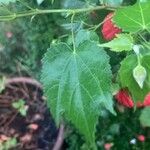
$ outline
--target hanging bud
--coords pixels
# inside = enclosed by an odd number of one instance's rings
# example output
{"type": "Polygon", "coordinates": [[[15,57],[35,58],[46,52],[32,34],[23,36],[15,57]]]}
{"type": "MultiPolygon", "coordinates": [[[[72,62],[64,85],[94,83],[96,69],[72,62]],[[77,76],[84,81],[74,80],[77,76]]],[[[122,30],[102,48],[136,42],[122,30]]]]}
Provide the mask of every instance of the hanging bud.
{"type": "Polygon", "coordinates": [[[133,76],[136,81],[141,89],[143,88],[143,85],[147,75],[146,69],[142,66],[141,65],[137,65],[134,69],[133,72],[133,76]]]}
{"type": "Polygon", "coordinates": [[[139,48],[140,50],[140,45],[135,45],[134,44],[133,49],[137,56],[138,55],[140,54],[139,48]]]}

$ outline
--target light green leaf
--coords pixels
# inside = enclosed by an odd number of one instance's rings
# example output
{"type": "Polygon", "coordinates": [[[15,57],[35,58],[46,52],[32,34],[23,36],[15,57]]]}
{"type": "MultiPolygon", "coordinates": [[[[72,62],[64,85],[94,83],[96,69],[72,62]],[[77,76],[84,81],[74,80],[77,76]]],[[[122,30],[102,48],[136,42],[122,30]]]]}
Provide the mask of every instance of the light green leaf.
{"type": "Polygon", "coordinates": [[[122,29],[124,30],[122,31],[132,32],[136,32],[147,29],[150,29],[150,17],[149,13],[150,7],[150,3],[148,2],[146,3],[136,3],[136,4],[132,6],[128,6],[123,8],[118,9],[115,13],[114,18],[113,16],[113,21],[114,21],[116,25],[122,29]]]}
{"type": "Polygon", "coordinates": [[[138,64],[137,58],[136,55],[133,55],[129,56],[122,61],[120,70],[119,71],[119,77],[121,84],[122,87],[124,88],[128,88],[131,93],[132,97],[133,97],[134,101],[143,101],[145,96],[149,93],[150,89],[150,64],[149,66],[150,62],[150,55],[146,55],[141,58],[141,65],[145,68],[147,72],[147,76],[144,82],[143,87],[142,89],[141,89],[136,81],[133,76],[133,70],[138,64]]]}
{"type": "Polygon", "coordinates": [[[117,35],[117,37],[111,41],[107,43],[101,44],[98,46],[103,47],[107,47],[111,49],[112,51],[119,52],[124,51],[128,51],[132,50],[133,46],[133,37],[129,34],[121,34],[117,35]]]}
{"type": "Polygon", "coordinates": [[[41,79],[44,86],[45,95],[47,96],[49,106],[57,124],[58,125],[63,118],[63,117],[67,120],[72,122],[77,129],[83,134],[88,142],[93,144],[95,140],[95,128],[98,118],[100,110],[100,107],[104,106],[107,109],[113,113],[114,113],[113,106],[111,90],[111,74],[109,62],[109,58],[103,49],[98,47],[94,42],[88,41],[83,42],[85,43],[80,44],[75,53],[73,51],[69,46],[64,43],[61,43],[56,45],[52,45],[46,54],[43,60],[42,78],[41,79]]]}
{"type": "Polygon", "coordinates": [[[141,89],[143,88],[143,85],[147,75],[146,69],[142,66],[141,65],[137,65],[133,70],[133,76],[136,81],[141,89]]]}
{"type": "Polygon", "coordinates": [[[16,109],[17,109],[17,110],[21,115],[25,117],[27,114],[27,108],[25,106],[25,101],[23,99],[19,99],[18,101],[12,103],[12,107],[16,109]]]}
{"type": "Polygon", "coordinates": [[[0,4],[9,4],[11,2],[16,2],[16,0],[0,0],[0,4]]]}
{"type": "Polygon", "coordinates": [[[150,127],[150,118],[149,120],[150,116],[150,107],[147,107],[143,109],[139,118],[140,122],[141,123],[143,127],[150,127]]]}

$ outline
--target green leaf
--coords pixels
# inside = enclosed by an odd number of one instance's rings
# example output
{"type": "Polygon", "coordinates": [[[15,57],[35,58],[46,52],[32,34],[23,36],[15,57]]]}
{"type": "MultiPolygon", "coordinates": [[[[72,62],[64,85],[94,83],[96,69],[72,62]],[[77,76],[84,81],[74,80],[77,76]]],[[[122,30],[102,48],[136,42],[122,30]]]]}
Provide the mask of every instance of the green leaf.
{"type": "Polygon", "coordinates": [[[15,138],[9,138],[5,143],[4,141],[3,148],[5,150],[6,150],[10,149],[14,147],[16,147],[17,143],[17,139],[15,138]]]}
{"type": "Polygon", "coordinates": [[[16,0],[0,0],[0,4],[9,4],[11,2],[16,2],[16,0]]]}
{"type": "Polygon", "coordinates": [[[150,114],[150,107],[147,107],[143,109],[139,118],[140,122],[142,125],[142,126],[146,127],[150,127],[150,118],[149,120],[150,114]]]}
{"type": "Polygon", "coordinates": [[[133,76],[133,70],[138,64],[137,58],[136,55],[131,55],[127,57],[122,61],[120,70],[119,71],[119,77],[121,84],[122,87],[124,88],[128,88],[131,93],[132,97],[133,97],[134,101],[143,101],[145,96],[149,93],[150,89],[150,59],[150,55],[146,55],[141,58],[141,65],[145,68],[147,72],[147,76],[144,82],[143,87],[142,89],[141,89],[136,81],[133,76]]]}
{"type": "Polygon", "coordinates": [[[15,109],[19,109],[19,108],[24,106],[25,105],[25,101],[23,99],[19,99],[18,101],[12,103],[12,105],[15,109]]]}
{"type": "Polygon", "coordinates": [[[27,115],[27,109],[24,107],[26,106],[22,107],[19,109],[20,114],[24,117],[27,115]]]}
{"type": "Polygon", "coordinates": [[[103,49],[98,47],[94,42],[86,41],[77,48],[76,53],[70,47],[64,43],[61,43],[56,45],[52,45],[48,50],[43,60],[42,78],[41,79],[44,86],[45,95],[47,96],[49,106],[58,126],[64,116],[65,120],[71,121],[74,125],[85,137],[88,142],[93,144],[95,140],[95,128],[98,118],[100,110],[100,107],[105,106],[107,110],[112,111],[110,112],[115,113],[113,109],[112,95],[110,91],[111,85],[111,74],[109,62],[109,58],[103,49]]]}
{"type": "Polygon", "coordinates": [[[150,29],[150,17],[149,13],[150,7],[150,3],[148,2],[146,3],[138,3],[132,6],[128,6],[123,8],[118,9],[115,13],[114,18],[113,16],[113,21],[114,21],[116,25],[122,29],[124,30],[122,31],[132,32],[136,32],[147,29],[150,29]]]}
{"type": "Polygon", "coordinates": [[[129,34],[121,34],[117,35],[117,37],[111,41],[107,43],[101,44],[98,46],[103,47],[107,47],[111,49],[112,51],[119,52],[124,51],[128,51],[132,50],[133,46],[133,37],[129,34]]]}

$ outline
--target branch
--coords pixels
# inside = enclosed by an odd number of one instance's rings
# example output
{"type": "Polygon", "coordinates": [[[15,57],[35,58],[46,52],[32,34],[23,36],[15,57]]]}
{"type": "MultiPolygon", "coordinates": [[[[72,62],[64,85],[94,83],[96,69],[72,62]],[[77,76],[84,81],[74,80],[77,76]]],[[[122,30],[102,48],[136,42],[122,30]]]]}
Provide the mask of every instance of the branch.
{"type": "Polygon", "coordinates": [[[105,6],[98,6],[94,7],[85,8],[77,9],[49,9],[45,10],[39,9],[34,9],[26,12],[14,13],[10,15],[8,15],[0,16],[0,21],[8,21],[18,18],[22,17],[31,16],[43,14],[58,13],[71,13],[69,14],[78,13],[93,11],[97,10],[106,9],[112,10],[116,9],[115,7],[105,6]]]}
{"type": "Polygon", "coordinates": [[[5,84],[6,86],[12,84],[21,83],[30,84],[35,86],[39,88],[40,89],[42,89],[42,85],[36,80],[28,77],[18,77],[14,78],[6,79],[6,83],[5,84]]]}

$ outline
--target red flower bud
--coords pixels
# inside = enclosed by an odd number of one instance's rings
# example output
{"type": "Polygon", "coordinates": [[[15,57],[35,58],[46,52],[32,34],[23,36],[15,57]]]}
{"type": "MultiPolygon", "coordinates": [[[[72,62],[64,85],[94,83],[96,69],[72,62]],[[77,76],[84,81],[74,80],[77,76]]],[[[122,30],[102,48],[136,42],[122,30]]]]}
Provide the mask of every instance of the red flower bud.
{"type": "Polygon", "coordinates": [[[138,135],[137,139],[141,142],[144,142],[145,140],[145,136],[143,135],[138,135]]]}
{"type": "Polygon", "coordinates": [[[120,90],[116,95],[115,97],[118,102],[124,106],[130,108],[132,108],[134,105],[133,101],[129,94],[126,90],[120,90]]]}
{"type": "Polygon", "coordinates": [[[123,31],[117,27],[112,21],[112,20],[114,13],[110,13],[105,17],[104,22],[102,28],[102,32],[104,39],[109,40],[111,40],[116,37],[116,34],[118,34],[123,31]]]}

